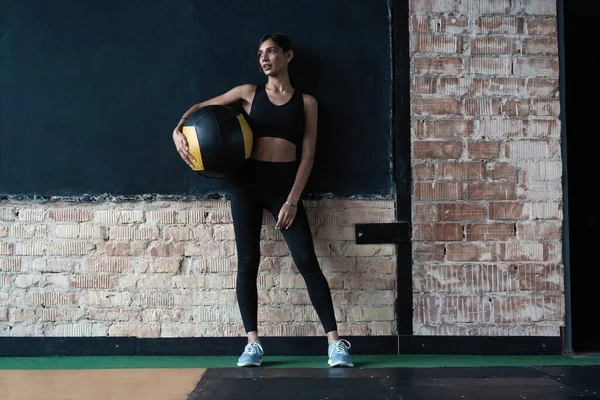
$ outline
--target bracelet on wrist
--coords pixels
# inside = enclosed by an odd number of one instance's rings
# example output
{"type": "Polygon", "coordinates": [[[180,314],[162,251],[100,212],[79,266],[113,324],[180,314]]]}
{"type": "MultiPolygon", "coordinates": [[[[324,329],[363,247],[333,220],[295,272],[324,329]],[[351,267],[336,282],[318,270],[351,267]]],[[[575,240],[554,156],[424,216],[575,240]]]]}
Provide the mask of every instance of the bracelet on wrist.
{"type": "Polygon", "coordinates": [[[285,204],[287,204],[295,208],[297,207],[297,206],[288,201],[285,201],[285,204]]]}

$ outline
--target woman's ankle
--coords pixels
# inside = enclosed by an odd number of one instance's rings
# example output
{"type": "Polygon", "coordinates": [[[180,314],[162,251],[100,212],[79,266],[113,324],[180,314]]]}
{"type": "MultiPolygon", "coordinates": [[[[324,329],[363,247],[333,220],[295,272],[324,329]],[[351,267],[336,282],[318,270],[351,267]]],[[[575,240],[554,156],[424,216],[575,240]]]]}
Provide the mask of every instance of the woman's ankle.
{"type": "Polygon", "coordinates": [[[331,331],[326,334],[328,339],[328,344],[330,344],[337,340],[339,340],[338,332],[337,330],[335,331],[331,331]]]}
{"type": "Polygon", "coordinates": [[[248,344],[255,340],[259,342],[260,342],[259,336],[257,331],[252,331],[247,333],[248,339],[248,344]]]}

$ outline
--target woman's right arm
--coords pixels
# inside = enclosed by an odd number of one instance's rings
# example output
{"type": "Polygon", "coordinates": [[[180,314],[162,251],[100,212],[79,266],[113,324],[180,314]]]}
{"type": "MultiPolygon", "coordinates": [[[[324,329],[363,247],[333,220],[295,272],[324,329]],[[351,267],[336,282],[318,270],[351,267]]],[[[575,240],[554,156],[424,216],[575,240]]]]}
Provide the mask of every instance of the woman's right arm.
{"type": "Polygon", "coordinates": [[[193,162],[195,160],[189,151],[188,144],[186,139],[182,132],[182,127],[186,119],[200,108],[211,105],[228,105],[239,101],[251,103],[255,90],[255,85],[247,84],[243,85],[237,86],[220,95],[205,101],[195,104],[184,113],[173,132],[173,138],[177,151],[185,162],[191,167],[193,162]]]}

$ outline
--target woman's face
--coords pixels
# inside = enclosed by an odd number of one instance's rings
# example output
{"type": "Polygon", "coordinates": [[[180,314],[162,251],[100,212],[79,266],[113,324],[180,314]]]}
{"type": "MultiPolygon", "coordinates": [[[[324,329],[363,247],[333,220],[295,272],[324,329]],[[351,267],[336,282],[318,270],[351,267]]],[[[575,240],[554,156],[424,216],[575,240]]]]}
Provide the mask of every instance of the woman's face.
{"type": "Polygon", "coordinates": [[[258,62],[266,76],[276,76],[287,69],[287,65],[291,57],[291,53],[284,53],[282,49],[274,43],[273,39],[269,39],[263,42],[258,51],[258,62]]]}

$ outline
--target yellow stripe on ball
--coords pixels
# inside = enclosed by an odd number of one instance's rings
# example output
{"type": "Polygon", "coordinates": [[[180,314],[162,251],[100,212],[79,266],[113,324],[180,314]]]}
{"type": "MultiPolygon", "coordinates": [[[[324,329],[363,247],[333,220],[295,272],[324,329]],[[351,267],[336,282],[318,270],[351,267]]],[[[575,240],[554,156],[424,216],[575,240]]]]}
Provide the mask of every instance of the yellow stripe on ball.
{"type": "Polygon", "coordinates": [[[252,152],[253,138],[253,134],[251,129],[245,118],[244,118],[242,114],[237,114],[237,118],[242,131],[243,138],[245,151],[245,158],[248,159],[252,152]]]}
{"type": "Polygon", "coordinates": [[[196,160],[192,162],[192,169],[195,171],[200,171],[204,170],[204,165],[202,159],[200,148],[196,131],[194,126],[182,126],[182,134],[186,137],[188,144],[189,151],[194,158],[196,160]]]}

